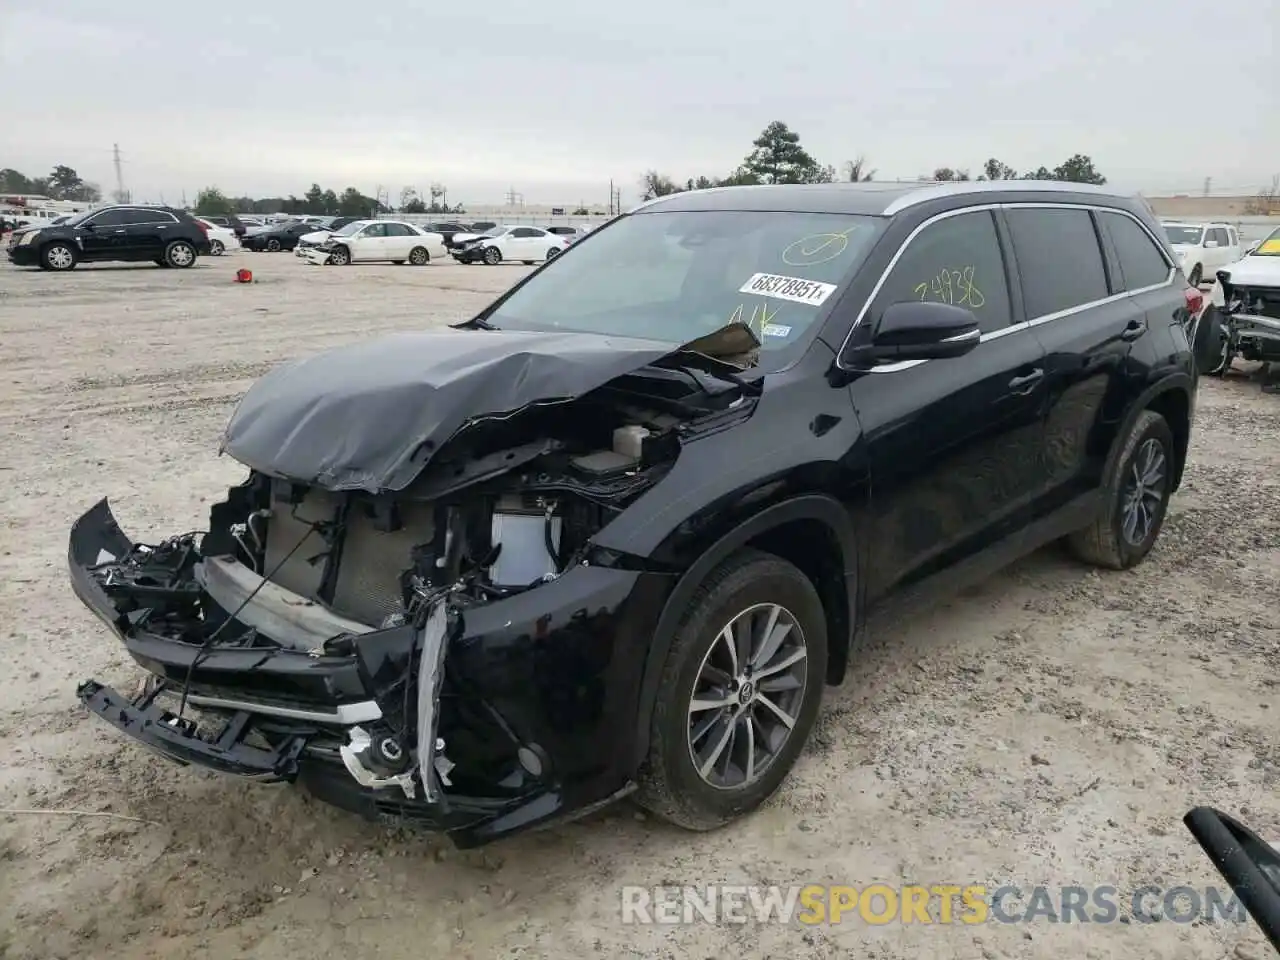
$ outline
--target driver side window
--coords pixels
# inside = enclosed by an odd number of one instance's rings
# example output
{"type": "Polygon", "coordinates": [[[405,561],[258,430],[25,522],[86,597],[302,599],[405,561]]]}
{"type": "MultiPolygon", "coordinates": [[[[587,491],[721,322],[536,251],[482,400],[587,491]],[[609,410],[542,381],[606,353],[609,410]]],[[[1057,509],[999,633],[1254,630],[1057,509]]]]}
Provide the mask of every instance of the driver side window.
{"type": "Polygon", "coordinates": [[[1012,314],[1004,261],[992,212],[983,210],[954,215],[931,224],[909,242],[878,294],[870,317],[874,320],[891,304],[907,301],[927,301],[944,303],[966,308],[974,314],[984,335],[1011,325],[1012,314]]]}

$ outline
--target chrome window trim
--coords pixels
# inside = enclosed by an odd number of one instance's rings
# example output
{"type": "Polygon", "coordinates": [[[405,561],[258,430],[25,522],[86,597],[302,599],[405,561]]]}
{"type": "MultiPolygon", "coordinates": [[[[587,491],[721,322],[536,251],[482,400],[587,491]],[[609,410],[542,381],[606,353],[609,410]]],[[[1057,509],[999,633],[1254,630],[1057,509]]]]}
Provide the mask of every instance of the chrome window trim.
{"type": "MultiPolygon", "coordinates": [[[[863,304],[837,352],[836,367],[854,373],[840,361],[854,332],[862,322],[883,286],[910,244],[926,229],[937,222],[966,213],[999,210],[1034,209],[1056,209],[1085,210],[1123,215],[1134,221],[1152,241],[1169,267],[1169,273],[1163,282],[1132,290],[1125,291],[1049,314],[1040,316],[981,335],[980,343],[988,341],[1130,297],[1171,286],[1176,277],[1177,271],[1162,243],[1142,221],[1128,210],[1113,206],[1095,203],[1058,203],[1046,201],[1007,201],[999,203],[970,205],[934,215],[917,226],[902,243],[891,259],[863,304]]],[[[858,372],[893,373],[930,362],[926,360],[909,360],[882,365],[858,372]]]]}

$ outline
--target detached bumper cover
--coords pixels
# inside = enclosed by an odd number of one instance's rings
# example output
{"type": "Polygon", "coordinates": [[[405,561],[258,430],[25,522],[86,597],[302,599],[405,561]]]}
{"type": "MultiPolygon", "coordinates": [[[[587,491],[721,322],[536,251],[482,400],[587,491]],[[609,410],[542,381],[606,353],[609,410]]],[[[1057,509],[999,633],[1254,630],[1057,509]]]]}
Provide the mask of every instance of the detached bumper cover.
{"type": "Polygon", "coordinates": [[[672,582],[667,576],[595,567],[572,568],[557,580],[513,597],[464,610],[448,645],[441,690],[433,691],[446,754],[457,767],[438,799],[357,784],[339,754],[353,727],[403,729],[406,670],[424,652],[423,635],[408,625],[362,633],[345,656],[261,646],[201,646],[174,637],[172,624],[153,617],[145,591],[154,589],[169,598],[182,591],[202,592],[198,582],[132,581],[126,591],[119,589],[118,562],[143,552],[124,535],[104,499],[74,523],[67,555],[74,593],[113,631],[139,665],[160,680],[151,694],[132,700],[93,679],[82,683],[76,693],[90,712],[169,760],[250,779],[296,781],[321,800],[367,817],[445,831],[457,846],[475,846],[508,834],[583,814],[632,789],[640,676],[656,620],[672,582]],[[179,720],[158,702],[179,692],[191,670],[190,704],[199,711],[199,724],[179,720]],[[520,771],[520,752],[534,754],[540,763],[520,771]]]}
{"type": "Polygon", "coordinates": [[[298,736],[287,739],[284,746],[273,750],[248,745],[241,741],[248,727],[250,714],[241,710],[232,717],[214,739],[206,740],[199,737],[197,725],[158,707],[149,698],[137,704],[93,679],[79,684],[76,694],[89,711],[121,731],[171,760],[183,765],[194,764],[226,774],[267,782],[295,779],[298,772],[298,759],[307,743],[306,737],[298,736]]]}

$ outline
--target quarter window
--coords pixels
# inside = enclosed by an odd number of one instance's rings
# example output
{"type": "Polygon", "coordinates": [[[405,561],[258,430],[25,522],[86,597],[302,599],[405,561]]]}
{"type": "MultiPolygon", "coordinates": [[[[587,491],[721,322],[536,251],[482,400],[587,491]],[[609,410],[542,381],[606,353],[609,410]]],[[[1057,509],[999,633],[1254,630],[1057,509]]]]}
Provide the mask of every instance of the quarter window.
{"type": "Polygon", "coordinates": [[[1100,221],[1108,232],[1119,261],[1123,289],[1132,291],[1164,283],[1169,277],[1171,266],[1158,246],[1141,226],[1131,218],[1123,214],[1105,212],[1099,214],[1100,221]]]}
{"type": "Polygon", "coordinates": [[[926,227],[905,249],[878,295],[875,317],[892,304],[911,300],[939,302],[967,308],[976,316],[983,334],[994,332],[1011,325],[1012,315],[1003,255],[992,214],[984,209],[948,217],[926,227]]]}
{"type": "Polygon", "coordinates": [[[1027,318],[1031,320],[1108,298],[1109,291],[1102,253],[1089,211],[1054,208],[1010,208],[1007,215],[1022,287],[1027,318]]]}

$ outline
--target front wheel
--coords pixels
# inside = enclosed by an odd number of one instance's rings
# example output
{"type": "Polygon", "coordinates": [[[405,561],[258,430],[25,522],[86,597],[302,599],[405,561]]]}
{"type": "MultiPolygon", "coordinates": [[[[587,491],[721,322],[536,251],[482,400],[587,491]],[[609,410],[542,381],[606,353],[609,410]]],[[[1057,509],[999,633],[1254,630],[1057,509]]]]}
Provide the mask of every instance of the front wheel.
{"type": "Polygon", "coordinates": [[[164,255],[165,262],[168,266],[176,268],[187,268],[193,265],[197,258],[196,250],[190,243],[180,240],[175,240],[166,247],[164,255]]]}
{"type": "Polygon", "coordinates": [[[795,762],[816,719],[825,681],[828,641],[824,609],[814,585],[797,567],[773,555],[749,549],[734,554],[709,575],[692,598],[667,653],[650,722],[650,751],[639,774],[638,802],[660,817],[689,830],[709,831],[755,809],[777,790],[795,762]]]}
{"type": "Polygon", "coordinates": [[[59,241],[55,241],[44,248],[40,259],[41,265],[50,270],[59,271],[73,270],[78,261],[78,256],[74,248],[69,244],[59,241]]]}
{"type": "Polygon", "coordinates": [[[277,252],[281,250],[281,244],[279,240],[275,239],[271,239],[266,242],[266,249],[270,252],[277,252]]]}
{"type": "Polygon", "coordinates": [[[430,259],[429,252],[423,247],[415,247],[410,251],[409,258],[409,263],[416,266],[426,265],[430,259]]]}
{"type": "Polygon", "coordinates": [[[484,252],[483,258],[485,263],[489,265],[496,265],[500,264],[503,258],[500,250],[495,247],[489,247],[484,252]]]}
{"type": "Polygon", "coordinates": [[[1175,454],[1172,432],[1167,421],[1153,410],[1142,410],[1124,442],[1107,483],[1105,512],[1090,526],[1067,537],[1067,545],[1078,558],[1096,566],[1118,570],[1128,569],[1140,563],[1152,549],[1163,525],[1172,488],[1175,454]]]}
{"type": "Polygon", "coordinates": [[[340,266],[348,265],[350,262],[350,252],[346,247],[340,246],[334,249],[330,254],[327,261],[330,264],[340,266]]]}

